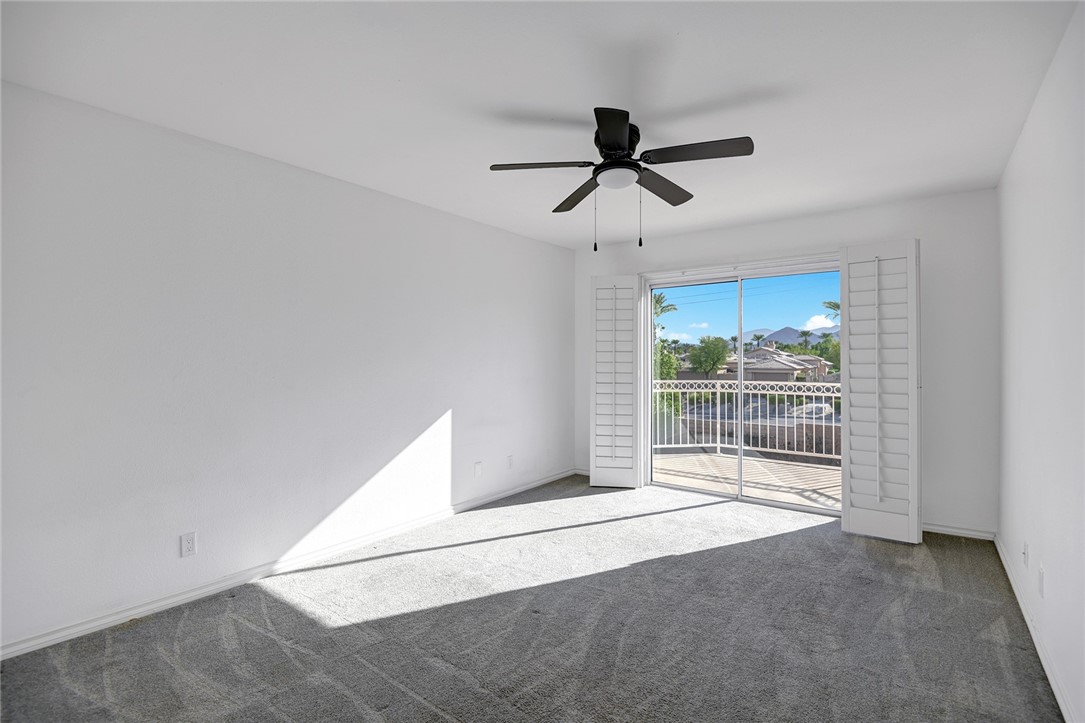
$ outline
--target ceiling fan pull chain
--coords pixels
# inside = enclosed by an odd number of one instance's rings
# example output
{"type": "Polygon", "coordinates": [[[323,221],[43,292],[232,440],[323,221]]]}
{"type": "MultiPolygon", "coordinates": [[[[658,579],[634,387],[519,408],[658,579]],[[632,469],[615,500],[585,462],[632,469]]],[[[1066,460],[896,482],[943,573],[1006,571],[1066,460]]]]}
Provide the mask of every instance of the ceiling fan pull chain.
{"type": "Polygon", "coordinates": [[[598,225],[597,202],[598,195],[593,192],[594,218],[594,236],[593,251],[598,252],[598,247],[597,239],[598,233],[598,225]]]}
{"type": "Polygon", "coordinates": [[[638,219],[639,227],[638,236],[639,234],[638,243],[638,247],[643,247],[643,186],[638,186],[638,193],[639,197],[638,202],[638,219]]]}

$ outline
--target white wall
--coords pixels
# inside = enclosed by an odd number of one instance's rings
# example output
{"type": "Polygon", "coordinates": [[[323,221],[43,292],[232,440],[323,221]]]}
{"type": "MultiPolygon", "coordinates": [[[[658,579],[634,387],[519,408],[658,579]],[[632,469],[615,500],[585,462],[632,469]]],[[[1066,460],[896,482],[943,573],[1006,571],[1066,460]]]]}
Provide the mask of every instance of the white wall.
{"type": "Polygon", "coordinates": [[[1083,163],[1085,144],[1083,24],[1085,11],[1079,6],[1048,72],[999,185],[1002,232],[1003,298],[1002,457],[1001,511],[998,538],[1005,562],[1067,719],[1085,722],[1085,455],[1085,342],[1085,239],[1083,163]],[[1044,595],[1039,592],[1039,567],[1044,569],[1044,595]],[[1027,567],[1022,553],[1027,541],[1031,555],[1027,567]]]}
{"type": "Polygon", "coordinates": [[[591,275],[685,269],[836,251],[840,246],[889,239],[921,238],[922,360],[922,523],[990,537],[995,531],[998,517],[999,363],[1000,349],[998,223],[997,200],[993,189],[875,206],[867,208],[731,228],[666,239],[646,238],[642,249],[634,243],[601,247],[600,252],[578,251],[576,259],[577,333],[576,467],[587,469],[588,378],[581,371],[589,368],[590,330],[587,307],[591,275]]]}
{"type": "Polygon", "coordinates": [[[572,253],[299,169],[6,83],[3,92],[3,646],[8,653],[35,636],[195,588],[272,561],[299,556],[557,475],[572,468],[572,253]],[[199,554],[180,559],[179,534],[197,530],[199,554]],[[475,461],[484,462],[482,478],[474,477],[475,461]]]}

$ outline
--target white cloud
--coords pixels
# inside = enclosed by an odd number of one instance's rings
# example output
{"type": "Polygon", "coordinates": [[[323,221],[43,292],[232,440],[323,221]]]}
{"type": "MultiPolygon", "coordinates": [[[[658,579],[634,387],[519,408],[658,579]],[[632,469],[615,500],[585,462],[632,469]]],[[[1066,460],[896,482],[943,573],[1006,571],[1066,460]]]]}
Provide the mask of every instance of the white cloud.
{"type": "Polygon", "coordinates": [[[690,323],[690,328],[706,329],[710,326],[708,322],[702,322],[698,323],[690,323]]]}
{"type": "Polygon", "coordinates": [[[681,341],[689,341],[693,338],[690,334],[682,332],[665,332],[663,335],[664,338],[681,341]]]}
{"type": "Polygon", "coordinates": [[[815,315],[810,317],[803,327],[804,330],[815,330],[835,326],[835,323],[825,315],[815,315]]]}

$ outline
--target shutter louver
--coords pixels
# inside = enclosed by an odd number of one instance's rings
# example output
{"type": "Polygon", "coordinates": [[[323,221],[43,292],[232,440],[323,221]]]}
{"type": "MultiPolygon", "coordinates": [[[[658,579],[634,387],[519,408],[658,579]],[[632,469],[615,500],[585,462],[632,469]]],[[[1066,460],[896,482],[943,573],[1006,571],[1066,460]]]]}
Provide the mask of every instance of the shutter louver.
{"type": "Polygon", "coordinates": [[[919,486],[919,368],[918,241],[913,241],[844,248],[841,266],[841,323],[843,413],[843,495],[842,524],[844,531],[912,543],[921,542],[919,486]]]}
{"type": "Polygon", "coordinates": [[[636,276],[593,277],[592,292],[593,335],[594,342],[590,424],[591,442],[590,484],[594,486],[636,487],[637,483],[636,469],[638,462],[636,429],[637,411],[636,368],[637,346],[637,296],[638,280],[636,276]]]}

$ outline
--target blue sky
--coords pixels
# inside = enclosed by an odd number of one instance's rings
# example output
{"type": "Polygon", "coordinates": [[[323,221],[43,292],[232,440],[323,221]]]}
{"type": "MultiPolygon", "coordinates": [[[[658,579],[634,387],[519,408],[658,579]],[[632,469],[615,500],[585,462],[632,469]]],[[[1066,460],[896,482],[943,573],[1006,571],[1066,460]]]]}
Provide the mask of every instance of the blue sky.
{"type": "MultiPolygon", "coordinates": [[[[743,281],[744,303],[743,330],[747,334],[754,329],[765,328],[773,330],[788,326],[798,329],[817,329],[838,323],[825,317],[828,312],[822,305],[823,300],[839,300],[839,272],[819,273],[752,279],[743,281]]],[[[668,302],[677,305],[677,311],[664,314],[658,321],[664,325],[663,335],[669,338],[695,343],[704,335],[727,337],[737,334],[737,282],[720,283],[655,289],[664,293],[668,302]]]]}

